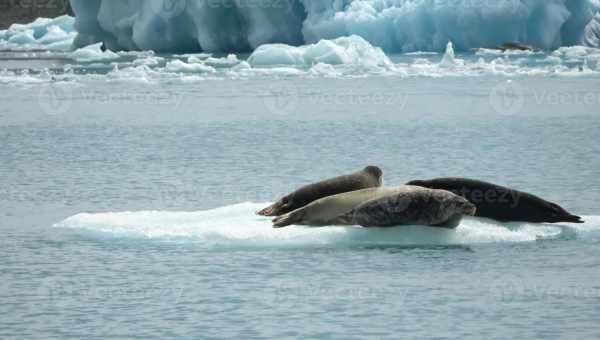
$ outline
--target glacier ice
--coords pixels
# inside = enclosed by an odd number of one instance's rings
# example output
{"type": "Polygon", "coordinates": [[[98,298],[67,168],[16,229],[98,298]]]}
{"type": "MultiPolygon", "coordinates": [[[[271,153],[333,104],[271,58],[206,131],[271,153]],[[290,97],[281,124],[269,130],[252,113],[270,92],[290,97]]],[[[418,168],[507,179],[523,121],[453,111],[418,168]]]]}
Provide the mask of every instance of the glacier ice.
{"type": "Polygon", "coordinates": [[[0,49],[7,50],[15,49],[24,50],[32,50],[41,49],[53,51],[70,51],[77,33],[74,29],[75,18],[65,15],[53,19],[43,18],[39,18],[29,24],[13,24],[6,30],[0,32],[0,49]]]}
{"type": "Polygon", "coordinates": [[[102,41],[111,49],[144,50],[148,49],[165,52],[192,51],[223,52],[251,51],[263,44],[280,43],[299,45],[346,36],[357,35],[388,52],[434,51],[442,52],[450,40],[458,51],[481,47],[494,47],[505,42],[517,41],[545,49],[552,49],[567,45],[585,44],[599,47],[600,19],[596,14],[600,8],[600,0],[202,0],[70,0],[76,16],[76,28],[79,34],[75,42],[79,47],[102,41]]]}

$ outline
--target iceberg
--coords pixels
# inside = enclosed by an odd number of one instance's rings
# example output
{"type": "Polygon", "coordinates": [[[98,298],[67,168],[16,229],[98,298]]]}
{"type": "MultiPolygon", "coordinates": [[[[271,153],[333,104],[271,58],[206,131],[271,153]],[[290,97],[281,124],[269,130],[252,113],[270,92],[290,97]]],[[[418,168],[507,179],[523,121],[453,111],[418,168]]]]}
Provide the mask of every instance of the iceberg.
{"type": "Polygon", "coordinates": [[[53,19],[43,18],[39,18],[29,24],[13,24],[6,30],[0,32],[0,49],[18,49],[25,50],[38,49],[54,51],[70,51],[77,33],[74,28],[75,18],[65,15],[53,19]]]}
{"type": "Polygon", "coordinates": [[[248,58],[248,63],[252,66],[266,66],[281,65],[302,67],[305,66],[311,66],[319,63],[333,65],[351,64],[387,68],[391,67],[392,63],[380,48],[374,47],[361,37],[353,35],[349,37],[342,37],[332,40],[322,40],[315,44],[311,44],[297,47],[283,44],[267,44],[259,46],[248,58]]]}
{"type": "Polygon", "coordinates": [[[79,62],[90,62],[111,60],[118,59],[119,55],[109,50],[103,51],[101,47],[102,43],[95,43],[97,44],[90,45],[83,48],[78,49],[69,55],[70,58],[79,62]]]}
{"type": "Polygon", "coordinates": [[[455,50],[462,51],[477,48],[492,48],[506,42],[520,42],[543,49],[555,49],[562,46],[585,45],[599,47],[600,19],[597,13],[600,8],[600,0],[318,0],[105,0],[70,0],[76,17],[75,27],[78,33],[75,44],[79,47],[103,41],[111,50],[152,50],[160,52],[229,52],[252,51],[261,45],[280,43],[294,46],[317,43],[321,40],[356,35],[387,52],[444,51],[448,41],[453,41],[455,50]]]}

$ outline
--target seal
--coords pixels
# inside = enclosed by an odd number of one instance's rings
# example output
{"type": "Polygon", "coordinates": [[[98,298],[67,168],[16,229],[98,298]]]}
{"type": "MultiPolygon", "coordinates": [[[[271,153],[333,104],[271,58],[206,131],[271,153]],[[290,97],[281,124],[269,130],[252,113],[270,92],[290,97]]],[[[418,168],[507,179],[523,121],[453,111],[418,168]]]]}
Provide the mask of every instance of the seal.
{"type": "Polygon", "coordinates": [[[506,42],[496,48],[497,49],[502,51],[503,52],[516,50],[519,51],[526,51],[537,52],[540,50],[536,48],[535,47],[517,42],[506,42]]]}
{"type": "Polygon", "coordinates": [[[375,166],[367,166],[362,170],[355,173],[332,178],[304,186],[278,200],[276,203],[257,212],[258,215],[269,216],[279,216],[295,210],[321,198],[347,192],[363,189],[381,186],[383,173],[379,167],[375,166]]]}
{"type": "Polygon", "coordinates": [[[319,226],[331,224],[334,219],[343,214],[351,210],[362,203],[375,198],[381,197],[402,191],[419,190],[419,187],[401,186],[399,187],[379,187],[363,189],[320,198],[303,207],[297,209],[284,215],[278,217],[273,220],[273,227],[280,228],[293,224],[319,226]]]}
{"type": "Polygon", "coordinates": [[[427,189],[420,189],[402,190],[398,192],[369,200],[359,205],[350,211],[338,217],[333,221],[337,224],[346,224],[359,225],[365,227],[389,227],[405,225],[422,225],[449,228],[457,228],[464,215],[475,215],[476,207],[464,198],[445,190],[427,189]]]}
{"type": "Polygon", "coordinates": [[[465,198],[477,207],[476,216],[483,217],[505,222],[557,223],[562,222],[583,223],[581,217],[571,214],[557,204],[545,200],[534,195],[483,181],[464,178],[440,178],[429,180],[414,180],[407,183],[409,185],[415,185],[423,187],[450,191],[465,198]]]}

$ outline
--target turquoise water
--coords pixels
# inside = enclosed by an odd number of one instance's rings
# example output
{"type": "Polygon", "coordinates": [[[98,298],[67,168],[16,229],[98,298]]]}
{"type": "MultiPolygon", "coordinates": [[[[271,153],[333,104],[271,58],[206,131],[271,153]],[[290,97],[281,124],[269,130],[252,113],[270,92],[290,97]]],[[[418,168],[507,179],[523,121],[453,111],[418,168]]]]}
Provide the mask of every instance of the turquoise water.
{"type": "MultiPolygon", "coordinates": [[[[48,97],[46,82],[10,80],[0,83],[0,189],[0,256],[0,338],[316,338],[321,339],[376,338],[592,338],[600,336],[597,320],[600,309],[600,197],[599,89],[598,75],[466,75],[348,78],[271,76],[213,79],[163,79],[145,84],[133,78],[115,81],[88,65],[90,75],[77,78],[48,97]],[[400,184],[412,179],[451,176],[480,178],[535,193],[585,217],[586,225],[499,224],[489,220],[467,219],[454,231],[412,227],[383,230],[348,227],[271,229],[269,221],[252,213],[302,184],[362,168],[369,163],[382,167],[387,185],[400,184]],[[517,92],[499,100],[492,93],[510,79],[517,92]]],[[[417,57],[396,57],[399,64],[417,57]]]]}

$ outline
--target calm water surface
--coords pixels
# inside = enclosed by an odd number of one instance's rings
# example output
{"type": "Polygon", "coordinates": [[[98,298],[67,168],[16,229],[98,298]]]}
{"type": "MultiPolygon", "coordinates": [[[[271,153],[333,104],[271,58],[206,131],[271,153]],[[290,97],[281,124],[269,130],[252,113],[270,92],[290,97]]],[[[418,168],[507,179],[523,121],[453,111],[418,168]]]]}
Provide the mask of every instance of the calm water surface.
{"type": "Polygon", "coordinates": [[[596,77],[530,77],[514,78],[522,92],[502,99],[510,112],[499,112],[490,92],[507,79],[491,77],[326,79],[229,80],[143,85],[130,82],[93,81],[49,102],[38,85],[1,85],[0,128],[0,232],[0,338],[315,338],[322,339],[377,338],[592,338],[600,336],[598,317],[600,310],[600,180],[600,155],[598,102],[577,102],[577,93],[597,95],[599,83],[596,77]],[[301,184],[362,168],[369,163],[382,166],[387,184],[400,184],[412,179],[445,176],[476,177],[526,190],[559,203],[588,220],[585,225],[523,225],[468,219],[454,232],[415,227],[390,231],[365,231],[354,228],[292,228],[276,232],[252,212],[301,184]]]}

